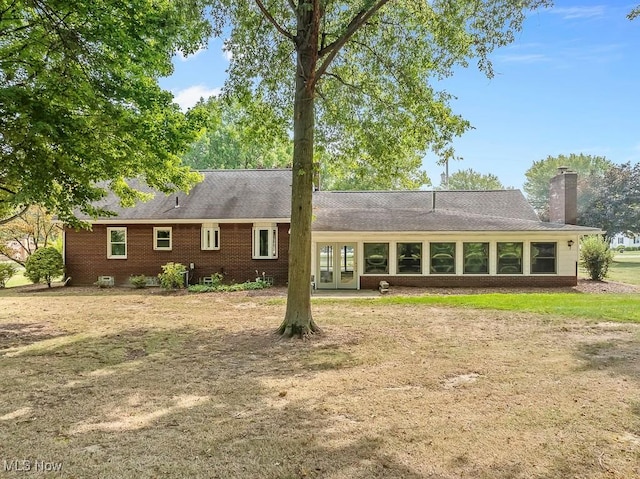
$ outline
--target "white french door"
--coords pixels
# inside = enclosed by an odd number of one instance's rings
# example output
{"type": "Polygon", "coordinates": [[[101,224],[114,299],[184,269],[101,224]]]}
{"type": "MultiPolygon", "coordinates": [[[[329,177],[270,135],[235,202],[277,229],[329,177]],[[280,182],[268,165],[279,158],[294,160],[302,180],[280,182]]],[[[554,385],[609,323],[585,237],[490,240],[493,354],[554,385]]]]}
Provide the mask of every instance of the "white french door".
{"type": "Polygon", "coordinates": [[[320,289],[357,289],[357,266],[356,243],[318,243],[317,248],[317,267],[316,286],[320,289]]]}

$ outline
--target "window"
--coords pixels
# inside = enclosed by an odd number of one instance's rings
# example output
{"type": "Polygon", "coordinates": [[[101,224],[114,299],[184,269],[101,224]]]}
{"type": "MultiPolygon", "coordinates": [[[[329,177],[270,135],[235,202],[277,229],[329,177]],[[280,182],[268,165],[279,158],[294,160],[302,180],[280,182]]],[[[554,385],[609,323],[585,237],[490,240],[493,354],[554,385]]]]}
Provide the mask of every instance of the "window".
{"type": "Polygon", "coordinates": [[[636,235],[634,238],[634,239],[633,243],[636,244],[640,244],[640,235],[636,235]]]}
{"type": "Polygon", "coordinates": [[[432,273],[443,274],[455,274],[455,257],[456,243],[430,243],[430,268],[432,273]]]}
{"type": "Polygon", "coordinates": [[[476,243],[464,243],[463,246],[464,268],[463,270],[464,274],[489,274],[489,243],[478,242],[476,243]]]}
{"type": "Polygon", "coordinates": [[[531,243],[531,274],[536,273],[540,274],[549,273],[556,273],[556,243],[531,243]]]}
{"type": "Polygon", "coordinates": [[[420,274],[422,270],[421,263],[421,255],[422,243],[397,243],[397,270],[398,274],[420,274]]]}
{"type": "Polygon", "coordinates": [[[112,259],[127,259],[127,229],[124,227],[114,227],[112,228],[107,228],[107,258],[112,259]]]}
{"type": "Polygon", "coordinates": [[[201,230],[201,250],[220,250],[220,227],[216,224],[203,224],[201,230]]]}
{"type": "Polygon", "coordinates": [[[522,274],[523,243],[519,242],[497,242],[497,274],[522,274]]]}
{"type": "Polygon", "coordinates": [[[389,270],[389,265],[388,261],[389,257],[389,243],[364,243],[364,248],[365,274],[388,274],[389,270]]]}
{"type": "Polygon", "coordinates": [[[273,259],[277,258],[277,228],[274,224],[269,226],[254,226],[253,231],[253,259],[273,259]]]}
{"type": "Polygon", "coordinates": [[[154,227],[154,250],[172,250],[172,227],[154,227]]]}
{"type": "Polygon", "coordinates": [[[619,245],[624,244],[624,238],[623,236],[619,236],[617,240],[617,241],[619,245]]]}

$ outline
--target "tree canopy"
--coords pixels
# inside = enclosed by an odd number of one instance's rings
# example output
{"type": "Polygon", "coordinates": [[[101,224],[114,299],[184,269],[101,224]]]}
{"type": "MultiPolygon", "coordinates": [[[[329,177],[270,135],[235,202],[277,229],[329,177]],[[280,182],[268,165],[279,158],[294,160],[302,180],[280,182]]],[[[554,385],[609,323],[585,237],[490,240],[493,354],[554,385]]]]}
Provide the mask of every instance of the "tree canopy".
{"type": "Polygon", "coordinates": [[[547,219],[549,212],[549,199],[550,181],[558,172],[558,167],[566,167],[578,174],[578,210],[583,211],[587,208],[588,199],[582,194],[586,187],[604,175],[608,169],[612,167],[613,163],[604,157],[580,154],[571,154],[567,155],[549,156],[546,159],[535,161],[525,174],[526,179],[523,188],[529,202],[534,208],[542,219],[547,219]]]}
{"type": "Polygon", "coordinates": [[[640,234],[640,163],[634,164],[627,163],[620,165],[612,165],[603,175],[596,177],[589,183],[583,184],[581,194],[582,200],[579,204],[578,215],[578,221],[585,226],[592,226],[600,228],[606,231],[606,237],[611,238],[618,233],[630,235],[640,234]]]}
{"type": "Polygon", "coordinates": [[[214,27],[229,31],[226,46],[232,55],[226,89],[235,92],[256,91],[280,112],[283,120],[290,125],[294,141],[288,301],[286,315],[279,331],[285,335],[304,335],[317,329],[311,314],[309,282],[311,275],[311,192],[315,174],[314,157],[316,141],[327,153],[325,157],[337,162],[359,159],[375,172],[392,171],[399,159],[421,157],[430,149],[444,161],[454,156],[450,141],[470,128],[468,123],[449,108],[450,93],[436,90],[431,83],[453,74],[455,67],[467,67],[472,58],[489,77],[493,73],[488,55],[496,48],[512,41],[528,10],[544,4],[545,0],[479,0],[472,2],[454,2],[447,0],[424,2],[378,0],[291,0],[279,2],[260,0],[211,0],[214,27]]]}
{"type": "Polygon", "coordinates": [[[184,163],[196,169],[276,168],[289,166],[292,160],[292,144],[285,124],[273,112],[269,105],[257,98],[241,101],[227,97],[212,97],[206,100],[201,100],[197,106],[203,109],[207,116],[204,132],[190,147],[182,157],[184,163]]]}
{"type": "Polygon", "coordinates": [[[95,216],[99,210],[91,204],[102,196],[103,190],[95,185],[99,182],[108,185],[127,205],[140,195],[126,185],[125,178],[140,178],[159,190],[187,189],[200,178],[181,163],[178,154],[195,139],[201,120],[197,109],[185,116],[173,102],[172,95],[158,87],[157,78],[172,73],[171,56],[178,50],[188,53],[200,47],[210,31],[203,8],[193,0],[179,2],[136,0],[125,2],[98,0],[90,2],[71,2],[60,0],[0,0],[0,218],[7,218],[29,205],[39,205],[74,223],[74,208],[95,216]]]}
{"type": "Polygon", "coordinates": [[[448,176],[448,189],[453,190],[491,190],[504,189],[504,187],[497,176],[493,174],[484,174],[477,172],[472,169],[466,169],[457,171],[448,176]]]}

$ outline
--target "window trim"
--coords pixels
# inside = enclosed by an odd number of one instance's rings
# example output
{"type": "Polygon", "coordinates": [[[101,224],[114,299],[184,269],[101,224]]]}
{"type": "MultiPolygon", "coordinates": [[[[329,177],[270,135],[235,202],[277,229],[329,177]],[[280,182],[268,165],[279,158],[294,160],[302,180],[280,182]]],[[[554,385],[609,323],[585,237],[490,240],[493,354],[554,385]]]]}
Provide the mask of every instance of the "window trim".
{"type": "Polygon", "coordinates": [[[220,226],[216,223],[204,223],[201,227],[201,250],[205,251],[218,250],[220,249],[220,226]],[[212,235],[212,245],[208,247],[206,244],[206,233],[211,231],[212,235]]]}
{"type": "Polygon", "coordinates": [[[127,227],[107,227],[107,259],[127,259],[128,248],[127,233],[127,227]],[[111,231],[120,231],[124,232],[124,243],[117,242],[117,243],[112,242],[111,235],[111,231]],[[123,255],[116,255],[112,253],[112,244],[124,244],[125,251],[123,255]]]}
{"type": "MultiPolygon", "coordinates": [[[[153,249],[157,251],[171,251],[172,249],[173,241],[172,227],[153,227],[153,249]],[[158,236],[157,234],[161,231],[169,231],[169,247],[158,246],[158,236]]],[[[162,238],[162,240],[166,240],[168,238],[162,238]]]]}
{"type": "Polygon", "coordinates": [[[278,259],[278,228],[276,224],[254,224],[252,231],[252,259],[278,259]],[[269,254],[265,256],[260,255],[260,232],[265,230],[270,232],[267,243],[269,254]]]}

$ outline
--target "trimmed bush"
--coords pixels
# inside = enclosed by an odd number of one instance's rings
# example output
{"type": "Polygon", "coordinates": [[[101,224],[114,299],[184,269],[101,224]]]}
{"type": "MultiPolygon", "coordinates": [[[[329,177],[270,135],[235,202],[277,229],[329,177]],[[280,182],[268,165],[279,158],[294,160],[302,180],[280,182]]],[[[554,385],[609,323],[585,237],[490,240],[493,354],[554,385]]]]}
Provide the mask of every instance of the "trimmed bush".
{"type": "Polygon", "coordinates": [[[184,287],[184,276],[187,270],[185,266],[179,263],[170,262],[162,266],[162,273],[158,274],[158,279],[159,277],[161,287],[165,289],[176,289],[184,287]]]}
{"type": "Polygon", "coordinates": [[[58,250],[54,247],[38,248],[34,253],[29,256],[25,263],[25,271],[24,276],[34,283],[45,282],[50,287],[53,278],[63,275],[64,269],[64,265],[62,256],[58,250]]]}
{"type": "Polygon", "coordinates": [[[130,284],[135,288],[138,289],[146,288],[147,284],[147,277],[144,275],[132,275],[129,279],[130,284]]]}
{"type": "Polygon", "coordinates": [[[587,272],[591,280],[600,281],[604,279],[607,275],[610,264],[613,261],[614,253],[610,248],[608,242],[601,236],[597,235],[585,236],[581,242],[580,257],[580,264],[587,272]]]}
{"type": "Polygon", "coordinates": [[[0,288],[5,288],[7,283],[11,278],[11,277],[15,275],[17,271],[17,267],[13,264],[9,263],[0,263],[0,288]]]}

